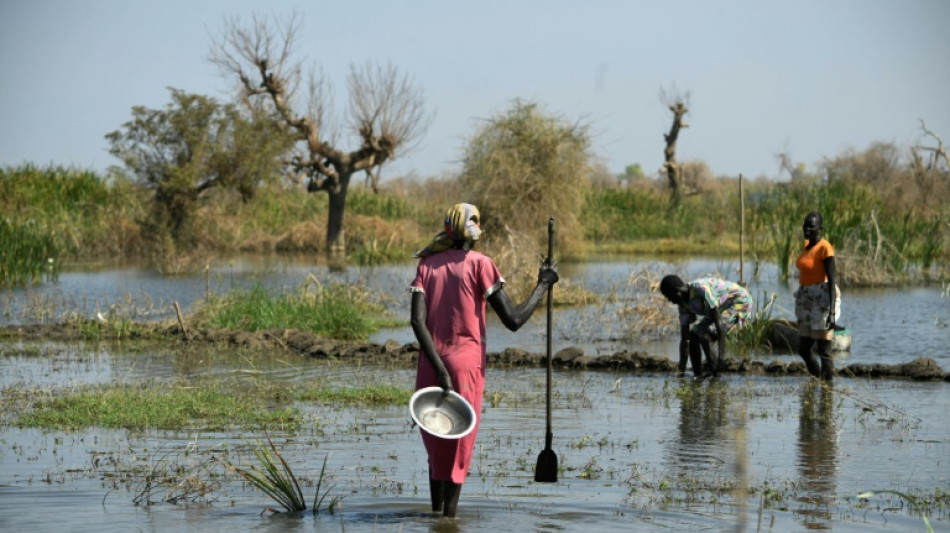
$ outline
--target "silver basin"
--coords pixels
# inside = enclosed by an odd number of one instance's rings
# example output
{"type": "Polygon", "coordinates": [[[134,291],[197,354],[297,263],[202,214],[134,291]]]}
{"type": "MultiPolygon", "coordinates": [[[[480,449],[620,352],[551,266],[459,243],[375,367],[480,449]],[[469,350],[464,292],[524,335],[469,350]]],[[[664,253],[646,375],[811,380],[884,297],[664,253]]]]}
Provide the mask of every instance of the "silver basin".
{"type": "Polygon", "coordinates": [[[410,400],[409,408],[412,419],[426,432],[437,437],[448,439],[459,439],[471,432],[475,428],[476,415],[471,405],[460,395],[454,391],[445,393],[441,387],[436,386],[420,389],[413,394],[410,400]]]}

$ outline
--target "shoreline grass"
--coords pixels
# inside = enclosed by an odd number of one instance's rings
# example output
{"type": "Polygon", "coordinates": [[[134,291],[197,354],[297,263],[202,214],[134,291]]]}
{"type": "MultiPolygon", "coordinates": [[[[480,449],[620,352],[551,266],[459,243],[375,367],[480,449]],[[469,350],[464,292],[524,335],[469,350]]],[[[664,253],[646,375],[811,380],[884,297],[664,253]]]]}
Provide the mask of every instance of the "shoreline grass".
{"type": "Polygon", "coordinates": [[[222,296],[211,295],[206,304],[195,314],[194,321],[201,327],[255,332],[270,329],[296,329],[335,339],[347,341],[361,341],[366,339],[375,331],[392,323],[393,319],[387,316],[382,305],[372,302],[370,294],[362,287],[337,284],[325,286],[312,279],[316,288],[311,288],[307,283],[295,291],[270,292],[260,285],[248,290],[237,290],[222,296]]]}

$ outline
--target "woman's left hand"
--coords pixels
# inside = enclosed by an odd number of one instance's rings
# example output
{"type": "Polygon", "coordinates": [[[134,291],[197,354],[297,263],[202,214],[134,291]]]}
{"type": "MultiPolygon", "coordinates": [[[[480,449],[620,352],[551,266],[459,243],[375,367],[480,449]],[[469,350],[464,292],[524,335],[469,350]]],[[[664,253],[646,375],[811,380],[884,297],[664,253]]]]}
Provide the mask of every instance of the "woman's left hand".
{"type": "Polygon", "coordinates": [[[832,330],[836,329],[836,322],[834,314],[830,313],[826,322],[826,329],[831,330],[832,330]]]}

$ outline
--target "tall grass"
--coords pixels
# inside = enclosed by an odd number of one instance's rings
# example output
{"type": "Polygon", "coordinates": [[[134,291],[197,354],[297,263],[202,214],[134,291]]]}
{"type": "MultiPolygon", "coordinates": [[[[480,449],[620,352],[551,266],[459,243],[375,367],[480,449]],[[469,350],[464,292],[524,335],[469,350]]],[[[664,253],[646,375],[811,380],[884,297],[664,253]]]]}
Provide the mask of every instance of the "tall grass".
{"type": "Polygon", "coordinates": [[[94,172],[60,167],[41,168],[31,165],[0,169],[0,211],[13,225],[32,223],[43,233],[56,236],[57,244],[66,256],[79,259],[97,258],[102,255],[130,255],[141,252],[141,239],[138,222],[142,217],[142,200],[145,192],[135,188],[128,182],[115,175],[109,184],[94,172]]]}
{"type": "Polygon", "coordinates": [[[365,187],[350,187],[347,198],[347,213],[378,217],[384,220],[391,221],[402,219],[409,219],[415,217],[418,207],[411,202],[409,198],[392,194],[377,194],[365,187]]]}
{"type": "Polygon", "coordinates": [[[44,277],[55,278],[59,270],[61,250],[59,245],[54,237],[40,228],[33,221],[22,224],[14,223],[4,217],[0,222],[0,285],[17,286],[43,281],[44,277]]]}
{"type": "Polygon", "coordinates": [[[654,187],[639,186],[630,188],[606,187],[591,187],[585,193],[584,211],[582,217],[586,242],[596,246],[588,246],[588,252],[648,253],[653,254],[717,254],[738,249],[738,199],[729,196],[728,189],[715,190],[704,194],[684,197],[680,208],[670,209],[668,193],[654,187]]]}
{"type": "Polygon", "coordinates": [[[861,183],[838,181],[824,184],[817,182],[780,184],[750,193],[750,211],[747,216],[752,228],[750,239],[753,254],[771,255],[779,270],[780,279],[788,280],[791,260],[804,241],[801,228],[805,216],[812,211],[819,211],[824,217],[823,236],[836,248],[838,282],[845,286],[861,286],[900,283],[919,272],[927,275],[937,265],[948,260],[946,253],[950,232],[944,231],[946,213],[923,215],[912,210],[904,211],[896,209],[872,187],[861,183]]]}
{"type": "Polygon", "coordinates": [[[259,285],[247,290],[237,290],[223,296],[212,296],[207,304],[196,313],[195,320],[200,326],[248,331],[259,331],[271,329],[297,329],[340,340],[363,341],[388,320],[382,305],[373,302],[364,288],[354,285],[333,284],[328,286],[304,284],[295,291],[282,291],[272,292],[259,285]]]}
{"type": "MultiPolygon", "coordinates": [[[[204,265],[216,255],[238,252],[314,253],[325,249],[327,195],[309,193],[288,184],[264,187],[246,204],[222,192],[203,195],[196,228],[195,251],[162,246],[145,255],[149,191],[116,174],[104,178],[92,172],[65,168],[25,166],[0,169],[0,211],[5,219],[0,231],[0,284],[21,284],[40,280],[51,264],[54,270],[64,261],[149,256],[163,272],[173,273],[204,265]]],[[[746,249],[754,262],[775,262],[782,280],[790,277],[791,261],[802,241],[801,224],[808,211],[821,211],[825,218],[824,236],[837,248],[839,282],[844,286],[868,286],[947,278],[950,247],[950,203],[938,194],[923,204],[906,206],[860,178],[861,172],[846,180],[833,173],[825,177],[807,176],[784,183],[757,181],[747,187],[746,249]]],[[[738,247],[738,196],[734,178],[719,178],[702,191],[685,197],[681,209],[668,210],[668,194],[657,181],[621,188],[605,182],[584,187],[567,202],[557,203],[557,211],[529,214],[518,206],[486,205],[483,214],[488,220],[501,209],[527,219],[526,228],[511,230],[526,237],[525,250],[533,271],[543,247],[547,217],[554,214],[558,225],[556,253],[560,261],[582,260],[595,253],[652,254],[734,254],[738,247]],[[578,221],[573,237],[565,222],[578,221]]],[[[440,218],[447,206],[470,199],[456,178],[422,181],[388,179],[379,195],[360,185],[350,188],[345,226],[349,262],[364,265],[405,261],[441,229],[440,218]]],[[[483,252],[502,250],[511,232],[507,227],[487,225],[483,252]]],[[[518,194],[492,197],[501,202],[517,202],[518,194]]]]}

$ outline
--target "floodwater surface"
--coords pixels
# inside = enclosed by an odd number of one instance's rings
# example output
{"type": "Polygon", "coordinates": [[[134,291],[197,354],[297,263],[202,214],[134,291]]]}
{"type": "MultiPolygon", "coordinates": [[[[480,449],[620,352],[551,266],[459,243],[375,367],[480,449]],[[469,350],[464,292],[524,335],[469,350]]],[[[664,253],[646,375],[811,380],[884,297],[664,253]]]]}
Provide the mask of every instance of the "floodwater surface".
{"type": "MultiPolygon", "coordinates": [[[[269,434],[302,482],[304,496],[312,500],[325,457],[328,495],[320,514],[273,514],[264,510],[274,504],[266,495],[225,474],[221,459],[255,461],[246,445],[266,436],[257,429],[136,431],[90,428],[76,433],[19,428],[9,411],[0,420],[0,530],[7,531],[397,531],[807,531],[865,532],[924,531],[923,522],[906,498],[886,492],[862,501],[856,495],[868,491],[899,491],[921,502],[935,531],[950,531],[947,497],[950,489],[950,387],[947,383],[838,378],[830,388],[808,378],[729,375],[712,382],[636,373],[555,371],[552,442],[560,470],[557,484],[533,482],[535,462],[544,444],[544,369],[490,368],[476,453],[455,521],[430,513],[425,452],[405,406],[355,407],[306,403],[298,405],[305,423],[295,431],[269,430],[269,434]],[[206,480],[210,492],[176,503],[143,504],[184,488],[148,486],[144,474],[162,467],[206,480]],[[343,498],[330,514],[325,504],[334,497],[343,498]]],[[[413,369],[354,366],[287,355],[275,358],[235,351],[204,358],[171,350],[128,350],[120,346],[17,342],[0,345],[0,389],[64,389],[91,383],[186,382],[193,379],[260,380],[277,385],[318,382],[336,386],[394,385],[412,388],[413,369]]],[[[186,310],[211,286],[213,290],[264,281],[271,286],[295,286],[312,270],[323,280],[331,272],[291,266],[227,271],[206,278],[158,279],[136,270],[65,274],[56,284],[3,295],[4,321],[22,321],[31,299],[81,307],[85,313],[103,312],[118,302],[133,300],[142,314],[167,317],[169,303],[179,301],[186,310]]],[[[950,300],[942,287],[846,291],[843,321],[852,330],[853,346],[844,363],[900,363],[925,355],[949,370],[950,300]]],[[[591,354],[627,349],[672,356],[676,339],[627,340],[621,322],[603,319],[612,311],[602,306],[556,312],[555,349],[574,344],[591,354]]],[[[644,264],[594,263],[561,272],[614,291],[644,264]]],[[[405,313],[404,287],[413,272],[409,265],[338,274],[374,282],[394,295],[390,306],[405,313]]],[[[497,324],[489,325],[490,352],[512,345],[543,353],[543,325],[536,320],[516,335],[505,335],[497,324]]],[[[713,272],[733,273],[733,265],[712,261],[654,264],[648,267],[694,277],[713,272]]],[[[776,308],[789,307],[791,288],[770,280],[751,282],[753,297],[764,291],[777,293],[776,308]]],[[[408,327],[379,333],[378,338],[411,341],[408,327]]]]}

